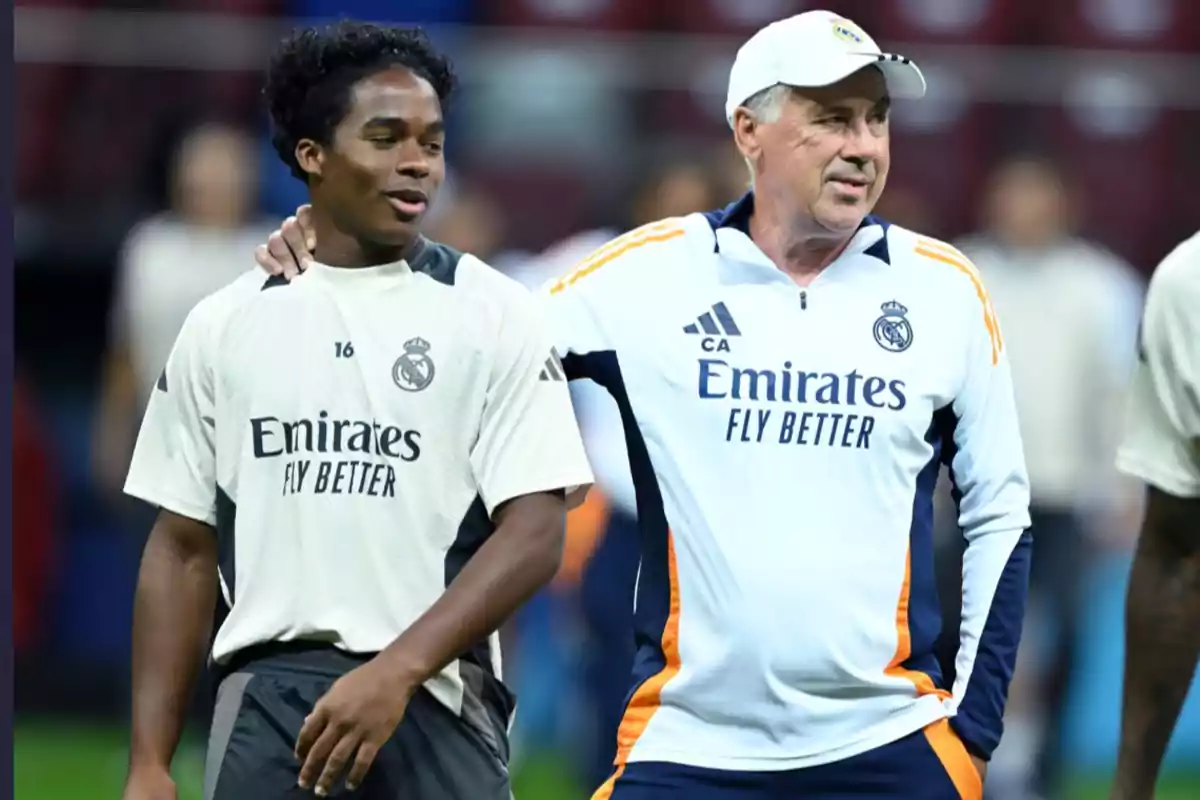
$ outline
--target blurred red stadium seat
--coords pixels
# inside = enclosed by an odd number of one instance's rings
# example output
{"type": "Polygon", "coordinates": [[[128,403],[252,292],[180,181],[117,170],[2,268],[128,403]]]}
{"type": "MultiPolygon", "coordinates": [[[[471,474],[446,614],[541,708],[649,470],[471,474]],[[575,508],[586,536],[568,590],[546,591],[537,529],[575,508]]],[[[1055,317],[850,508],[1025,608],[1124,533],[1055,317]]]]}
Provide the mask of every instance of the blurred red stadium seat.
{"type": "Polygon", "coordinates": [[[1034,44],[1039,34],[1024,21],[1025,12],[1031,4],[1025,0],[895,0],[891,2],[864,3],[856,21],[868,30],[877,41],[916,42],[933,42],[955,44],[1034,44]]]}
{"type": "Polygon", "coordinates": [[[1200,3],[1190,0],[1067,0],[1053,5],[1048,15],[1052,21],[1051,32],[1055,42],[1063,47],[1116,48],[1131,50],[1174,50],[1184,52],[1200,47],[1200,3]]]}
{"type": "Polygon", "coordinates": [[[482,11],[486,23],[511,26],[579,28],[593,30],[637,30],[652,27],[655,21],[655,5],[645,0],[487,0],[482,11]]]}
{"type": "Polygon", "coordinates": [[[996,108],[975,105],[963,108],[956,116],[934,125],[894,126],[890,183],[908,188],[919,195],[934,223],[929,234],[950,237],[973,230],[978,218],[978,200],[992,151],[989,133],[994,126],[994,118],[1002,112],[996,108]]]}
{"type": "Polygon", "coordinates": [[[663,4],[664,27],[672,31],[719,34],[749,34],[773,21],[806,11],[817,9],[843,10],[847,3],[830,0],[746,0],[731,3],[727,0],[693,0],[689,2],[678,2],[674,0],[660,0],[663,4]]]}
{"type": "Polygon", "coordinates": [[[1121,107],[1115,101],[1102,106],[1057,108],[1047,112],[1051,141],[1081,193],[1087,231],[1125,257],[1142,264],[1155,260],[1154,243],[1161,240],[1172,229],[1177,210],[1195,190],[1178,180],[1184,165],[1177,159],[1187,133],[1179,114],[1152,107],[1121,107]]]}
{"type": "Polygon", "coordinates": [[[15,85],[17,90],[15,107],[19,109],[16,127],[16,172],[17,196],[20,201],[32,201],[40,199],[51,189],[54,163],[63,127],[58,123],[65,103],[69,97],[75,69],[69,66],[42,64],[17,64],[15,85]]]}
{"type": "Polygon", "coordinates": [[[1152,50],[1193,51],[1200,47],[1200,4],[1191,0],[1064,0],[1047,5],[1046,16],[1054,42],[1059,46],[1093,48],[1118,48],[1126,50],[1152,50]]]}

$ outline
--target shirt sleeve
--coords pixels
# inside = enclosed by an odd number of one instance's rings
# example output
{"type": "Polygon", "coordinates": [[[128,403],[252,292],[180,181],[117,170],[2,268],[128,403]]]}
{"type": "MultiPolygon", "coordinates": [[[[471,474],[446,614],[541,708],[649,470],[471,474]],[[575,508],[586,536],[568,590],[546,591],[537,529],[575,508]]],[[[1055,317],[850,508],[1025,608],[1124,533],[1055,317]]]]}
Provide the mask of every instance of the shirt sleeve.
{"type": "Polygon", "coordinates": [[[479,436],[470,456],[473,470],[489,515],[502,503],[520,495],[562,489],[570,493],[590,485],[593,479],[574,414],[561,360],[553,345],[541,310],[524,290],[518,300],[511,301],[504,316],[489,377],[479,436]]]}
{"type": "Polygon", "coordinates": [[[617,386],[620,381],[620,363],[616,357],[617,345],[603,324],[604,293],[600,291],[600,284],[613,276],[612,270],[580,281],[571,277],[582,273],[612,246],[613,240],[582,261],[575,270],[545,283],[537,297],[545,312],[556,350],[562,356],[565,376],[571,383],[572,398],[587,454],[595,475],[596,485],[606,493],[615,507],[628,514],[636,514],[636,493],[630,469],[628,446],[620,404],[614,400],[624,391],[617,386]]]}
{"type": "Polygon", "coordinates": [[[1117,454],[1118,469],[1167,493],[1181,497],[1200,497],[1200,333],[1200,291],[1189,291],[1187,286],[1172,286],[1159,279],[1152,281],[1147,295],[1138,345],[1138,362],[1135,368],[1127,406],[1124,438],[1117,454]]]}
{"type": "Polygon", "coordinates": [[[215,526],[216,470],[215,431],[215,402],[212,371],[208,355],[207,331],[194,309],[182,327],[163,370],[152,391],[138,436],[124,489],[126,493],[158,507],[215,526]]]}
{"type": "Polygon", "coordinates": [[[966,539],[963,568],[962,614],[953,701],[955,705],[954,728],[972,753],[988,759],[1000,740],[1003,715],[1022,629],[1030,563],[1029,488],[1008,362],[996,313],[980,280],[977,293],[982,302],[970,301],[981,312],[968,320],[965,375],[957,398],[941,412],[947,431],[947,456],[959,511],[959,524],[966,539]]]}
{"type": "Polygon", "coordinates": [[[591,377],[572,367],[570,355],[583,357],[591,353],[608,351],[614,349],[612,342],[605,336],[597,318],[595,303],[590,291],[593,287],[568,285],[559,280],[546,284],[538,293],[537,298],[542,309],[555,350],[568,361],[567,372],[568,381],[591,377]]]}

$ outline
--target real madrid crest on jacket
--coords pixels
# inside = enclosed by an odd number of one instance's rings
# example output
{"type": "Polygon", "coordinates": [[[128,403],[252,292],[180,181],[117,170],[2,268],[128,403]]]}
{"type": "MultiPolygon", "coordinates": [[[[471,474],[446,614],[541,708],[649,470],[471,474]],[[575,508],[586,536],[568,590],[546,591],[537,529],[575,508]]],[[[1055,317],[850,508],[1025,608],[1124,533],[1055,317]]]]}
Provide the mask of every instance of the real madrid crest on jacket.
{"type": "MultiPolygon", "coordinates": [[[[408,261],[367,268],[333,268],[316,263],[289,284],[255,269],[200,303],[189,316],[151,401],[128,485],[129,492],[215,526],[219,540],[222,591],[231,610],[216,636],[212,655],[219,663],[240,649],[286,631],[297,636],[339,636],[335,644],[353,652],[378,652],[431,604],[493,530],[492,510],[520,494],[571,488],[592,481],[564,380],[541,380],[552,347],[535,301],[523,287],[470,256],[426,240],[408,261]],[[343,547],[346,537],[357,537],[360,547],[343,547]]],[[[497,641],[493,636],[431,681],[429,691],[457,714],[472,687],[460,677],[464,664],[499,675],[497,641]]]]}
{"type": "Polygon", "coordinates": [[[873,330],[876,342],[885,349],[897,352],[905,350],[911,345],[913,334],[911,325],[905,316],[907,309],[897,301],[890,301],[880,306],[883,313],[875,322],[873,330]]]}

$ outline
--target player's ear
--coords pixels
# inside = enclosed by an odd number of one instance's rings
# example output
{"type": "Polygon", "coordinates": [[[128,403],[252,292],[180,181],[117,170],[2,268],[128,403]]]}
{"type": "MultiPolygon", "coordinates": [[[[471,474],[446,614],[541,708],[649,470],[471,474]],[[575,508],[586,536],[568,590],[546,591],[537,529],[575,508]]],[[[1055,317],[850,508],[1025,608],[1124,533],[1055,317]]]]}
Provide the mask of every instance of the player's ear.
{"type": "Polygon", "coordinates": [[[297,142],[294,153],[297,161],[301,169],[310,176],[321,176],[325,155],[324,148],[314,140],[305,138],[297,142]]]}

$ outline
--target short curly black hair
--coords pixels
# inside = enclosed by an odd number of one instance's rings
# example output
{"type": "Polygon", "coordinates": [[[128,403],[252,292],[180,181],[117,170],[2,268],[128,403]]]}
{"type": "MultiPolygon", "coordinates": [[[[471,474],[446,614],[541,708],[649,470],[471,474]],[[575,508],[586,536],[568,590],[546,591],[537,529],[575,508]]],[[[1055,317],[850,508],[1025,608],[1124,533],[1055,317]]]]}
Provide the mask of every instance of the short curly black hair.
{"type": "Polygon", "coordinates": [[[307,182],[308,176],[300,167],[295,156],[296,144],[307,137],[321,144],[330,144],[334,130],[348,111],[351,87],[360,80],[393,66],[403,66],[429,82],[442,103],[446,102],[457,86],[457,81],[448,59],[436,51],[421,28],[388,27],[348,20],[321,28],[310,27],[297,30],[281,42],[270,59],[264,91],[272,125],[272,142],[280,158],[298,179],[307,182]]]}

